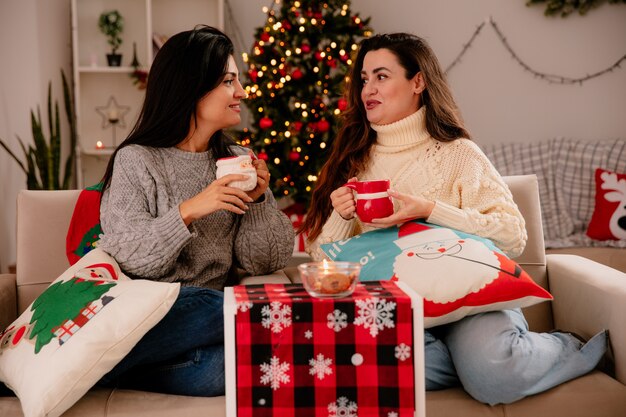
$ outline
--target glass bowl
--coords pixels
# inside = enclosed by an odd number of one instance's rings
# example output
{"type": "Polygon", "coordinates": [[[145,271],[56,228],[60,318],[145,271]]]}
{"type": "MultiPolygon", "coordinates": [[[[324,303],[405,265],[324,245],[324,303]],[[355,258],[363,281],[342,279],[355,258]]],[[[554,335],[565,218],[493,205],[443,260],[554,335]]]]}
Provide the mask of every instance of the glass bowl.
{"type": "Polygon", "coordinates": [[[312,262],[300,264],[298,268],[303,285],[307,292],[312,296],[320,298],[335,298],[346,297],[352,294],[358,282],[361,264],[352,262],[325,262],[312,262]]]}

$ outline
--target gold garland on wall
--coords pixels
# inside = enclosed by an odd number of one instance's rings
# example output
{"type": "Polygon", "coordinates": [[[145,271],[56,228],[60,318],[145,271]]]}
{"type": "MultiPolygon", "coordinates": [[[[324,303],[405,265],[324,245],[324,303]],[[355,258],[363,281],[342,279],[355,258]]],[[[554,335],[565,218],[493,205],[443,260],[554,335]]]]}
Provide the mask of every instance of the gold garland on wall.
{"type": "Polygon", "coordinates": [[[626,53],[613,64],[604,69],[592,74],[588,74],[582,77],[575,78],[541,72],[534,69],[527,64],[517,55],[492,17],[489,17],[486,21],[482,22],[475,30],[468,42],[464,44],[462,50],[452,62],[445,70],[446,74],[460,63],[461,59],[469,49],[484,27],[488,23],[493,28],[502,44],[509,52],[513,58],[522,68],[535,76],[550,83],[561,84],[577,84],[582,85],[583,82],[593,79],[620,68],[620,64],[626,60],[626,53]]]}

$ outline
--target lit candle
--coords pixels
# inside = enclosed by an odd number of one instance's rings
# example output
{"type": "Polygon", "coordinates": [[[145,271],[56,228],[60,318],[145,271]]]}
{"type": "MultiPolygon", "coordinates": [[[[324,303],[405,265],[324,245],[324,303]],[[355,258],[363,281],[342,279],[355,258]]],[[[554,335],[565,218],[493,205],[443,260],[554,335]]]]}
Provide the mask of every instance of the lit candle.
{"type": "Polygon", "coordinates": [[[117,121],[118,119],[118,112],[117,108],[111,108],[108,113],[109,119],[111,121],[117,121]]]}
{"type": "Polygon", "coordinates": [[[325,259],[323,259],[321,273],[318,282],[319,289],[322,293],[333,294],[346,291],[350,285],[352,281],[348,275],[337,270],[336,266],[332,264],[325,259]]]}
{"type": "Polygon", "coordinates": [[[104,147],[103,142],[99,141],[97,141],[96,144],[96,149],[101,150],[99,149],[104,149],[104,147]]]}

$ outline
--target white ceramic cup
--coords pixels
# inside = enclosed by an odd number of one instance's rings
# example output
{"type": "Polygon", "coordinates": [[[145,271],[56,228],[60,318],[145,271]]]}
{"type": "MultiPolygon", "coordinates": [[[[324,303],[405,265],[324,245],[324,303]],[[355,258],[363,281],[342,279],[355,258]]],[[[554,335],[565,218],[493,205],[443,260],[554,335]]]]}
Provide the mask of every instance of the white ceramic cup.
{"type": "Polygon", "coordinates": [[[238,188],[244,191],[250,191],[254,189],[257,183],[257,177],[256,170],[252,164],[252,158],[248,155],[241,155],[239,156],[227,157],[218,159],[216,164],[217,168],[216,175],[217,179],[229,174],[241,174],[249,176],[247,180],[230,182],[227,186],[238,188]]]}

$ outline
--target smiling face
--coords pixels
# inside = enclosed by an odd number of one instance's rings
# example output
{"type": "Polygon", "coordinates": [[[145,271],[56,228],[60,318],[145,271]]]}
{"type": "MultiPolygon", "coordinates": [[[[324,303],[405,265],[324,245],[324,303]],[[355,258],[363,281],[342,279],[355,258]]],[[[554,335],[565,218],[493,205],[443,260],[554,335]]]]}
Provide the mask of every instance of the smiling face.
{"type": "Polygon", "coordinates": [[[361,99],[366,110],[366,115],[369,122],[378,125],[390,124],[400,120],[416,112],[421,105],[420,94],[424,89],[425,85],[420,71],[410,79],[406,79],[406,70],[400,63],[396,55],[387,49],[377,49],[369,52],[365,55],[361,72],[363,86],[361,90],[361,99]]]}
{"type": "Polygon", "coordinates": [[[209,130],[214,132],[218,130],[234,126],[238,124],[241,120],[240,111],[241,100],[245,98],[246,94],[238,78],[238,69],[236,64],[234,58],[230,55],[226,73],[218,86],[208,93],[198,101],[196,110],[198,125],[200,128],[205,127],[209,130]]]}

